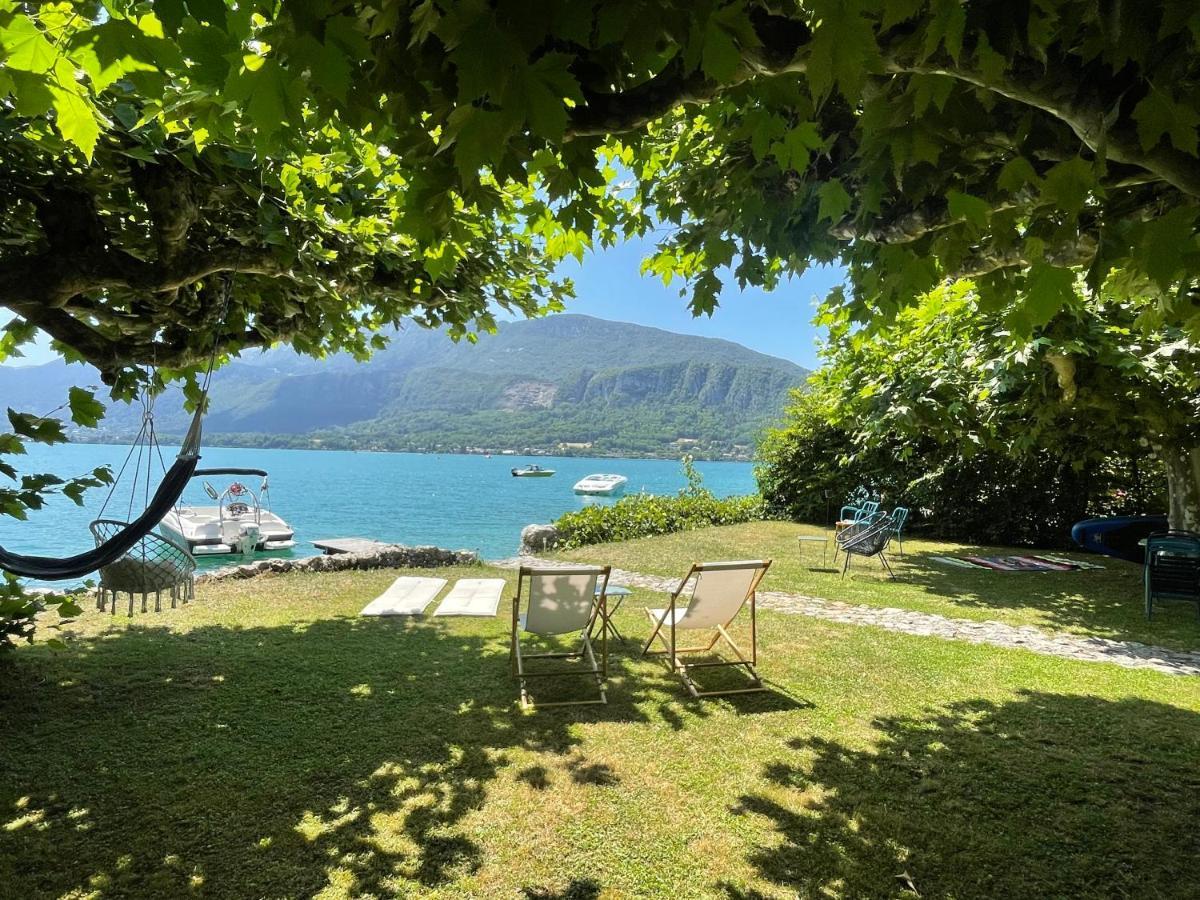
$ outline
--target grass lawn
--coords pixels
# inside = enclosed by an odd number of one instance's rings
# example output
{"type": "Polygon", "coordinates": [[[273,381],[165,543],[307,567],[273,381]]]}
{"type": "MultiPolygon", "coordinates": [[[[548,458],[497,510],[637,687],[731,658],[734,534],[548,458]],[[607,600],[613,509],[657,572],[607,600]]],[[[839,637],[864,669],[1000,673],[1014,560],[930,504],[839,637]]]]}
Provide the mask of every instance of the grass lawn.
{"type": "Polygon", "coordinates": [[[755,522],[584,548],[561,554],[580,561],[620,563],[623,568],[654,574],[682,577],[694,560],[768,558],[774,560],[763,587],[859,604],[910,609],[963,619],[988,620],[1122,640],[1133,640],[1179,649],[1200,649],[1200,624],[1194,604],[1157,605],[1153,622],[1145,621],[1141,567],[1118,560],[1081,553],[1055,554],[1099,564],[1105,569],[1064,572],[999,572],[953,568],[930,561],[930,556],[1003,555],[1037,552],[1025,549],[985,547],[913,539],[904,541],[904,557],[898,555],[894,541],[889,556],[897,581],[890,581],[877,560],[856,557],[845,580],[833,568],[831,539],[827,568],[822,568],[820,544],[806,544],[798,550],[797,534],[821,534],[820,528],[783,522],[755,522]]]}
{"type": "MultiPolygon", "coordinates": [[[[398,572],[284,576],[203,586],[194,606],[128,620],[88,613],[62,652],[38,643],[10,655],[0,671],[0,895],[7,897],[725,897],[1195,897],[1200,873],[1200,681],[766,613],[760,617],[762,671],[771,692],[692,702],[661,665],[637,660],[634,645],[615,650],[609,705],[519,712],[508,673],[506,603],[497,619],[359,619],[356,612],[398,572]]],[[[662,597],[635,592],[617,622],[628,636],[647,634],[643,606],[662,597]]],[[[655,570],[635,546],[612,563],[655,570]]]]}

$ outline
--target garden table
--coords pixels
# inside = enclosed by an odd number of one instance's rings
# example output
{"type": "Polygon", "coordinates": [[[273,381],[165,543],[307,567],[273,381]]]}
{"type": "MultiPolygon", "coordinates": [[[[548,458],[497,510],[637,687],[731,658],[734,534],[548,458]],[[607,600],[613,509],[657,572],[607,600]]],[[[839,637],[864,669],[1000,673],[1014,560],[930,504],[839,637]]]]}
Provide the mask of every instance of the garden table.
{"type": "MultiPolygon", "coordinates": [[[[606,601],[606,613],[603,619],[601,632],[607,631],[610,636],[624,643],[625,639],[617,629],[611,618],[620,608],[625,597],[629,596],[632,592],[629,588],[617,585],[610,585],[605,593],[606,601]]],[[[599,595],[602,586],[597,585],[595,594],[599,595]]]]}
{"type": "Polygon", "coordinates": [[[799,535],[797,539],[801,560],[803,557],[803,548],[806,543],[811,543],[820,542],[822,546],[822,569],[826,566],[827,551],[828,543],[828,534],[821,535],[799,535]]]}

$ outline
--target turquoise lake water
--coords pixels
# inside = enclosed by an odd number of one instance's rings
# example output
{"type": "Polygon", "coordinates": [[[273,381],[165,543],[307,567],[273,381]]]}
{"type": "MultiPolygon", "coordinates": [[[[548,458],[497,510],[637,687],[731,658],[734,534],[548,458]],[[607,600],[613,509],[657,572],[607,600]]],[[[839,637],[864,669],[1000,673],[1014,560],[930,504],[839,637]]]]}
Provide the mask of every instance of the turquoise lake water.
{"type": "MultiPolygon", "coordinates": [[[[572,493],[572,485],[587,474],[611,472],[628,476],[626,495],[641,491],[660,494],[673,493],[686,484],[679,461],[666,460],[450,455],[332,451],[205,448],[200,466],[262,468],[270,472],[271,507],[295,529],[297,545],[291,555],[313,555],[312,539],[354,536],[407,544],[431,544],[453,549],[473,549],[489,560],[515,554],[522,526],[546,522],[589,503],[611,503],[609,498],[581,498],[572,493]],[[552,478],[513,478],[509,469],[532,462],[558,471],[552,478]]],[[[0,517],[0,544],[13,551],[61,557],[91,548],[88,523],[97,516],[108,488],[91,490],[82,509],[61,496],[23,522],[0,517]]],[[[79,444],[31,448],[29,455],[18,460],[21,472],[51,471],[63,475],[80,474],[105,463],[119,469],[129,447],[79,444]]],[[[754,492],[755,487],[751,463],[697,462],[707,488],[721,496],[754,492]]],[[[104,515],[126,520],[129,507],[128,471],[104,515]]],[[[185,502],[211,506],[197,478],[185,494],[185,502]]],[[[229,563],[229,557],[202,559],[202,568],[229,563]]],[[[231,478],[212,478],[213,485],[222,490],[231,478]]],[[[156,463],[150,484],[151,493],[161,472],[156,463]]],[[[242,478],[248,486],[257,491],[259,478],[242,478]]],[[[140,512],[142,499],[140,486],[134,516],[140,512]]]]}

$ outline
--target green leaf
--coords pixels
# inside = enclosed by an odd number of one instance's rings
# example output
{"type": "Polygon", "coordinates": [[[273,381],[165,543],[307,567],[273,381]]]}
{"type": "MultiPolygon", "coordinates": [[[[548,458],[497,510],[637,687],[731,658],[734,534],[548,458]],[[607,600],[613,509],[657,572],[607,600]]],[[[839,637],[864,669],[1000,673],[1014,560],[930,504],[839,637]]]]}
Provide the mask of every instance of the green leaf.
{"type": "Polygon", "coordinates": [[[18,412],[8,407],[7,415],[14,432],[18,435],[38,442],[50,444],[64,442],[66,438],[62,423],[55,419],[45,418],[26,413],[18,412]]]}
{"type": "Polygon", "coordinates": [[[4,27],[0,28],[0,45],[3,49],[5,66],[11,69],[39,74],[49,72],[53,67],[58,55],[54,47],[47,39],[40,28],[26,15],[18,13],[4,27]]]}
{"type": "Polygon", "coordinates": [[[863,15],[861,0],[820,0],[813,4],[815,21],[807,73],[810,89],[815,98],[823,98],[835,83],[844,97],[857,102],[867,75],[881,70],[882,63],[872,22],[863,15]]]}
{"type": "Polygon", "coordinates": [[[1057,164],[1046,173],[1043,181],[1041,195],[1045,201],[1055,205],[1067,215],[1074,216],[1080,212],[1085,204],[1090,193],[1099,188],[1094,169],[1092,164],[1079,156],[1061,163],[1057,164]]]}
{"type": "Polygon", "coordinates": [[[723,83],[732,80],[740,62],[740,53],[732,36],[723,26],[716,16],[711,16],[705,29],[701,57],[701,67],[706,75],[716,81],[723,83]]]}
{"type": "Polygon", "coordinates": [[[1189,265],[1189,257],[1196,252],[1195,228],[1198,211],[1195,207],[1180,206],[1170,210],[1147,223],[1134,258],[1139,268],[1165,290],[1170,289],[1182,270],[1189,265]]]}
{"type": "Polygon", "coordinates": [[[72,387],[69,390],[69,398],[68,402],[73,422],[85,428],[94,428],[105,415],[105,406],[96,399],[94,393],[84,388],[72,387]]]}
{"type": "Polygon", "coordinates": [[[527,120],[534,132],[553,140],[561,139],[565,131],[568,119],[568,102],[579,103],[584,99],[579,85],[569,69],[571,57],[563,53],[549,53],[540,58],[535,64],[518,70],[518,81],[525,94],[527,120]]]}
{"type": "Polygon", "coordinates": [[[56,126],[64,138],[79,148],[90,162],[100,131],[100,127],[92,108],[82,95],[81,86],[74,80],[72,65],[66,59],[60,60],[55,70],[68,70],[60,73],[58,79],[49,86],[53,100],[56,126]],[[64,77],[70,72],[70,80],[64,84],[64,77]]]}
{"type": "Polygon", "coordinates": [[[955,83],[953,78],[946,76],[930,74],[912,75],[910,79],[908,91],[912,94],[913,109],[914,115],[921,116],[931,104],[935,106],[939,112],[943,110],[947,100],[954,89],[955,83]]]}
{"type": "Polygon", "coordinates": [[[881,28],[886,30],[904,21],[914,18],[924,5],[924,0],[884,0],[881,28]]]}
{"type": "Polygon", "coordinates": [[[823,184],[818,190],[819,204],[818,221],[827,219],[835,224],[840,222],[852,205],[852,199],[839,179],[831,179],[823,184]]]}
{"type": "Polygon", "coordinates": [[[412,25],[412,36],[408,47],[414,47],[423,43],[427,37],[435,31],[441,18],[441,13],[432,0],[424,0],[414,8],[409,18],[412,25]]]}
{"type": "Polygon", "coordinates": [[[1137,123],[1139,139],[1143,150],[1148,151],[1155,147],[1164,135],[1169,135],[1172,144],[1178,149],[1193,156],[1198,152],[1198,140],[1197,129],[1200,125],[1200,115],[1193,104],[1180,103],[1164,92],[1152,87],[1150,91],[1134,109],[1132,116],[1137,123]]]}
{"type": "Polygon", "coordinates": [[[823,148],[824,143],[815,123],[803,122],[787,131],[781,140],[774,143],[771,147],[771,152],[779,161],[781,168],[794,170],[800,172],[808,168],[812,153],[823,148]]]}
{"type": "Polygon", "coordinates": [[[1007,68],[1008,60],[1001,54],[996,52],[991,46],[986,33],[981,30],[979,34],[975,51],[975,64],[980,73],[986,81],[992,84],[996,84],[1000,82],[1007,68]]]}
{"type": "Polygon", "coordinates": [[[188,11],[199,21],[205,22],[226,31],[228,23],[225,0],[187,0],[188,11]]]}
{"type": "Polygon", "coordinates": [[[985,228],[989,221],[991,209],[989,204],[981,198],[954,190],[950,190],[947,196],[949,211],[952,218],[965,221],[980,228],[985,228]]]}
{"type": "Polygon", "coordinates": [[[932,0],[932,17],[928,19],[925,28],[924,57],[928,58],[936,53],[939,46],[943,46],[950,57],[957,62],[961,53],[966,19],[965,5],[960,0],[932,0]]]}
{"type": "Polygon", "coordinates": [[[15,70],[8,73],[13,85],[13,98],[16,111],[19,115],[31,118],[46,115],[54,106],[54,96],[49,87],[54,75],[34,74],[15,70]]]}
{"type": "Polygon", "coordinates": [[[1032,326],[1039,327],[1046,324],[1065,306],[1072,302],[1076,296],[1075,285],[1075,275],[1070,269],[1054,266],[1044,262],[1037,262],[1032,265],[1025,279],[1025,294],[1021,309],[1027,316],[1032,326]]]}
{"type": "Polygon", "coordinates": [[[264,142],[277,132],[287,121],[287,84],[286,75],[275,60],[269,58],[257,72],[245,72],[245,76],[251,80],[252,86],[246,109],[246,113],[254,124],[260,144],[264,142]]]}
{"type": "Polygon", "coordinates": [[[1040,180],[1035,170],[1030,162],[1022,156],[1017,156],[1005,163],[997,177],[997,186],[1009,193],[1016,193],[1029,185],[1036,185],[1040,180]]]}
{"type": "Polygon", "coordinates": [[[176,54],[175,48],[167,41],[147,35],[126,19],[111,19],[74,36],[71,43],[70,58],[88,74],[95,92],[103,91],[120,78],[137,71],[155,71],[157,58],[176,54]]]}

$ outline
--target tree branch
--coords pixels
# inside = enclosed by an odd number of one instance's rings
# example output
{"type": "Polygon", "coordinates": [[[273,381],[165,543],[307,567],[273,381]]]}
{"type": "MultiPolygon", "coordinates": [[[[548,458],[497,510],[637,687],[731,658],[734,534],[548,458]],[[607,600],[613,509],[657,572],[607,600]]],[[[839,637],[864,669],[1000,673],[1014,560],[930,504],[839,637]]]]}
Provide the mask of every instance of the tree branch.
{"type": "MultiPolygon", "coordinates": [[[[1107,116],[1120,97],[1101,97],[1099,90],[1070,60],[1059,58],[1022,67],[1017,59],[998,80],[945,58],[936,66],[904,57],[902,49],[909,42],[898,39],[894,48],[880,47],[887,75],[938,75],[958,80],[1046,114],[1067,125],[1084,145],[1099,156],[1148,171],[1185,194],[1200,198],[1200,159],[1162,143],[1143,151],[1135,128],[1130,122],[1107,123],[1107,116]]],[[[754,78],[804,72],[808,66],[804,51],[813,34],[803,23],[789,17],[760,12],[751,19],[763,47],[744,52],[733,79],[716,84],[699,70],[685,71],[678,57],[647,82],[621,92],[584,88],[585,102],[572,110],[566,138],[618,134],[636,130],[678,106],[706,102],[722,92],[754,78]]],[[[963,51],[964,61],[973,54],[963,51]]]]}

